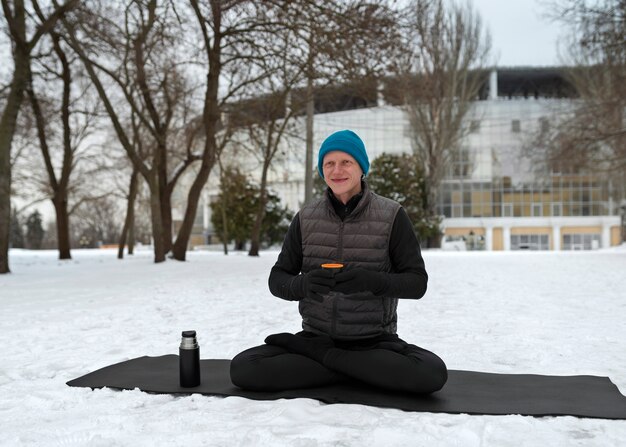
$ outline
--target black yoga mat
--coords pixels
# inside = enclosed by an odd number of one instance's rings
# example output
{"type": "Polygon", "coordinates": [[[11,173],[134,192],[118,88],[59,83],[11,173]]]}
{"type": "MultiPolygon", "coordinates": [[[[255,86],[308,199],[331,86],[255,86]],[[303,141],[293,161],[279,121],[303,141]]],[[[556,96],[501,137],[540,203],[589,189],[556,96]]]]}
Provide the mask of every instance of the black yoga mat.
{"type": "Polygon", "coordinates": [[[535,416],[549,416],[568,415],[582,417],[614,419],[626,419],[626,398],[607,377],[587,376],[551,376],[524,374],[500,374],[470,371],[450,370],[448,381],[442,390],[429,396],[423,396],[385,391],[356,384],[341,384],[308,389],[300,389],[277,392],[258,392],[242,390],[231,384],[229,373],[230,360],[201,360],[201,385],[194,388],[181,388],[178,382],[178,355],[166,355],[158,357],[140,357],[103,368],[68,382],[69,386],[94,388],[139,389],[148,392],[166,394],[188,394],[197,393],[220,396],[237,396],[259,400],[273,400],[283,398],[311,398],[327,403],[340,403],[359,404],[412,411],[498,415],[517,414],[535,416]]]}

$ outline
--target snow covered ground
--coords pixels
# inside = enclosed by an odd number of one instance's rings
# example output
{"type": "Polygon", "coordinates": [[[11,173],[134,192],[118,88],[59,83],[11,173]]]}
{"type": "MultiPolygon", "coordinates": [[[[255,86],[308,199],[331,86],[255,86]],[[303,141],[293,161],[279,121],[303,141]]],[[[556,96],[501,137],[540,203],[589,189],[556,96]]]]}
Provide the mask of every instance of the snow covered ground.
{"type": "MultiPolygon", "coordinates": [[[[56,252],[13,251],[9,254],[13,273],[0,276],[0,445],[88,446],[255,445],[282,446],[399,446],[403,445],[464,446],[560,446],[573,445],[618,446],[626,443],[626,422],[568,417],[477,416],[407,412],[356,405],[328,405],[305,399],[261,402],[232,397],[150,395],[139,391],[94,390],[68,387],[64,382],[104,366],[138,356],[177,353],[181,330],[197,329],[202,358],[230,358],[244,349],[261,343],[268,333],[299,330],[298,305],[272,297],[267,288],[267,275],[278,253],[265,251],[259,258],[210,252],[190,252],[188,262],[152,263],[152,254],[146,250],[119,262],[113,250],[75,250],[71,261],[58,262],[56,252]]],[[[566,375],[587,374],[609,376],[626,395],[626,252],[624,248],[592,252],[476,253],[425,252],[424,256],[430,277],[428,294],[420,301],[402,301],[399,307],[399,333],[402,338],[438,353],[451,369],[566,375]]]]}

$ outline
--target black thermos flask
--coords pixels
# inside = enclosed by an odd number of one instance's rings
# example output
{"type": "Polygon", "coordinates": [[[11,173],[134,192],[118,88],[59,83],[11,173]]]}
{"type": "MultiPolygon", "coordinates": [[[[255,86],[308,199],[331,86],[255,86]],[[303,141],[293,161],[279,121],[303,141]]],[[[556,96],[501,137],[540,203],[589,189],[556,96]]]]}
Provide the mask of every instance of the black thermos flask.
{"type": "Polygon", "coordinates": [[[200,383],[200,363],[199,346],[196,339],[196,331],[182,331],[182,338],[179,350],[179,363],[180,385],[182,387],[197,387],[200,383]]]}

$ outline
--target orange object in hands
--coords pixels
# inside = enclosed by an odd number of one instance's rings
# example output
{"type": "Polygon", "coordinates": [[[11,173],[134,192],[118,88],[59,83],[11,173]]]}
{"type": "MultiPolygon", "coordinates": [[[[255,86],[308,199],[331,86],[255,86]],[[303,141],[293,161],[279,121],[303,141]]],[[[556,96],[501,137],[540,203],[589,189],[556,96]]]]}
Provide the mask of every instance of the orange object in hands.
{"type": "Polygon", "coordinates": [[[322,266],[320,267],[327,269],[339,269],[344,267],[344,265],[340,263],[325,263],[320,265],[322,266]]]}

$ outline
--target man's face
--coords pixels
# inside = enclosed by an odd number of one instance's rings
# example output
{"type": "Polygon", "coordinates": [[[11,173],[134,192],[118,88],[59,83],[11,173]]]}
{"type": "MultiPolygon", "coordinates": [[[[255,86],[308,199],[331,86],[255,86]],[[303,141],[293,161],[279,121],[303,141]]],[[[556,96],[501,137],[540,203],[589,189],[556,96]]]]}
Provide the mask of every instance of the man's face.
{"type": "Polygon", "coordinates": [[[326,184],[330,187],[336,197],[344,203],[346,203],[353,196],[361,191],[361,177],[363,173],[361,168],[357,161],[349,154],[341,151],[330,151],[324,157],[322,167],[326,184]]]}

